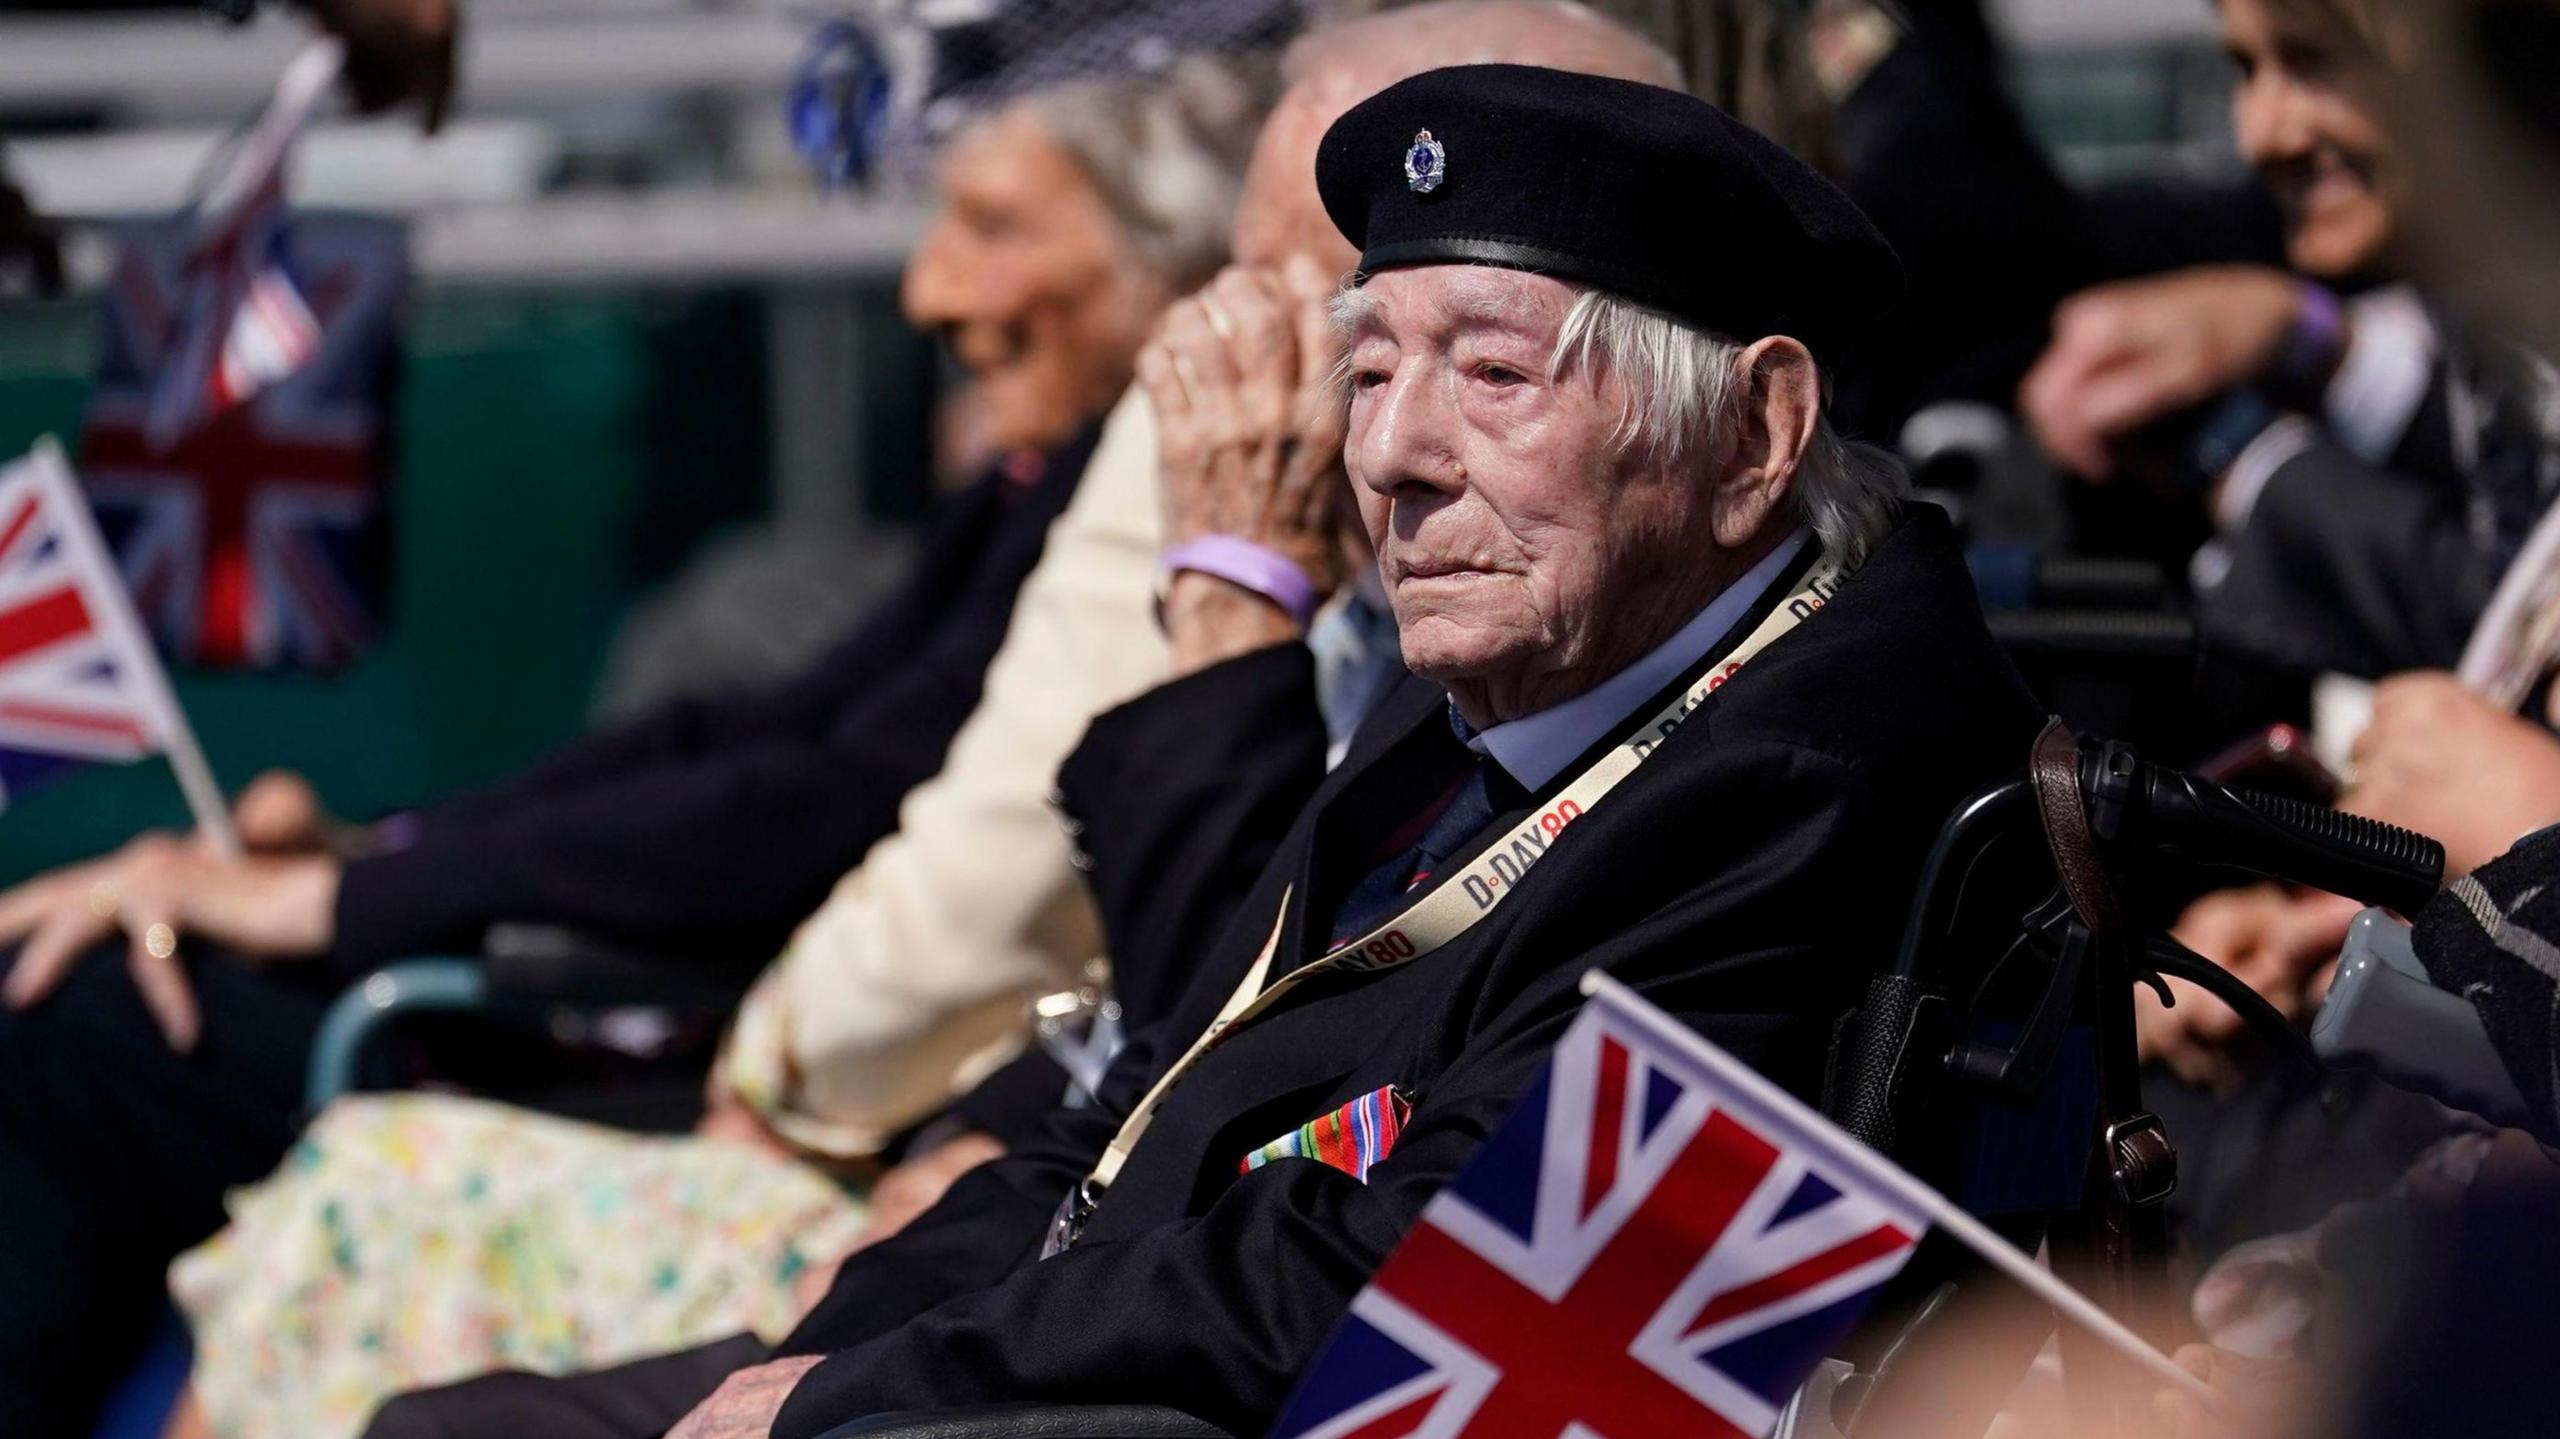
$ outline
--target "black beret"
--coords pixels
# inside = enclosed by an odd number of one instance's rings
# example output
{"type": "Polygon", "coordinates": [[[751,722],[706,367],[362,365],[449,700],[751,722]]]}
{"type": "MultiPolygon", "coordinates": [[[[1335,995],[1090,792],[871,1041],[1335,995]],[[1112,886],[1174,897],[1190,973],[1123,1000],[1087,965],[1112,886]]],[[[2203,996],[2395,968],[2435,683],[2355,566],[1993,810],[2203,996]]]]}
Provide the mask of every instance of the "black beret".
{"type": "Polygon", "coordinates": [[[1819,350],[1897,299],[1903,282],[1899,260],[1861,211],[1815,169],[1712,105],[1677,91],[1626,81],[1519,65],[1472,65],[1433,70],[1399,82],[1352,108],[1329,129],[1317,154],[1317,183],[1331,220],[1362,253],[1363,272],[1423,264],[1475,262],[1531,270],[1596,286],[1713,331],[1745,340],[1786,333],[1819,350]]]}

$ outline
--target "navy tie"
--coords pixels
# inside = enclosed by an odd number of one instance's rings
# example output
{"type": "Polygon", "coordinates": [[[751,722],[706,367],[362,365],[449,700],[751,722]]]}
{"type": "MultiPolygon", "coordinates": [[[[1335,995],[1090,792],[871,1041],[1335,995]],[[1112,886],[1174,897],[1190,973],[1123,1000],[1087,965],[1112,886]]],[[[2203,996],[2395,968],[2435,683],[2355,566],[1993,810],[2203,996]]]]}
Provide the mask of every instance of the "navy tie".
{"type": "MultiPolygon", "coordinates": [[[[1395,913],[1406,893],[1430,881],[1458,848],[1477,835],[1502,811],[1526,797],[1513,780],[1489,759],[1469,753],[1459,776],[1424,810],[1407,821],[1405,831],[1420,825],[1420,836],[1372,870],[1351,890],[1335,913],[1330,948],[1360,937],[1395,913]]],[[[1469,733],[1453,711],[1450,718],[1462,741],[1469,733]]]]}

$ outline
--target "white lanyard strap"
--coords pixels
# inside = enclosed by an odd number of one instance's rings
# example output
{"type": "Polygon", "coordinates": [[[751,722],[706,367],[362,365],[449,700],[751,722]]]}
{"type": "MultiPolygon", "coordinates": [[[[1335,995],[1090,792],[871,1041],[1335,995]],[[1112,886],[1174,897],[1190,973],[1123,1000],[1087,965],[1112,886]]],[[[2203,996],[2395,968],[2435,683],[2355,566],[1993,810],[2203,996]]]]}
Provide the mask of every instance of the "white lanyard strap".
{"type": "Polygon", "coordinates": [[[1811,567],[1793,591],[1732,650],[1701,665],[1681,692],[1554,793],[1517,827],[1497,834],[1473,859],[1384,923],[1263,988],[1284,932],[1291,894],[1284,890],[1275,924],[1252,968],[1205,1031],[1160,1077],[1123,1123],[1079,1191],[1087,1208],[1112,1183],[1172,1089],[1206,1054],[1307,980],[1324,973],[1380,971],[1413,962],[1458,938],[1499,904],[1567,826],[1588,812],[1651,755],[1699,705],[1757,654],[1825,606],[1847,574],[1847,567],[1823,559],[1811,567]]]}

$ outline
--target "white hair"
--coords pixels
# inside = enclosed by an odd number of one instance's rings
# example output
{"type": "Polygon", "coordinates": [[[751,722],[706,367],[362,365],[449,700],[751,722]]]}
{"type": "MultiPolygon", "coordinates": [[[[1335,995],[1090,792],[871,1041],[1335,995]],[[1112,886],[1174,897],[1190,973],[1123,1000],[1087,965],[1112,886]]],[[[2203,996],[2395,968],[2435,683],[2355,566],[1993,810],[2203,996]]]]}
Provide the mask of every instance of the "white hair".
{"type": "MultiPolygon", "coordinates": [[[[1624,449],[1643,449],[1655,462],[1669,466],[1720,447],[1733,434],[1752,395],[1742,357],[1748,346],[1600,289],[1584,288],[1560,323],[1550,373],[1616,377],[1624,404],[1615,440],[1624,449]]],[[[1851,565],[1860,562],[1891,528],[1895,504],[1908,488],[1901,466],[1879,450],[1843,441],[1825,415],[1821,416],[1793,474],[1787,504],[1816,537],[1827,554],[1851,565]]]]}
{"type": "Polygon", "coordinates": [[[1268,55],[1183,56],[1162,73],[1085,78],[1037,90],[1022,101],[1047,134],[1086,172],[1142,263],[1163,277],[1174,292],[1185,293],[1207,282],[1226,261],[1230,229],[1247,156],[1271,101],[1275,64],[1268,55]]]}
{"type": "MultiPolygon", "coordinates": [[[[1671,468],[1721,447],[1737,428],[1752,394],[1740,360],[1748,346],[1600,289],[1582,287],[1560,326],[1548,364],[1551,381],[1578,372],[1596,381],[1604,375],[1618,380],[1623,408],[1612,442],[1623,454],[1641,450],[1654,463],[1671,468]]],[[[1826,554],[1852,566],[1862,560],[1892,527],[1896,504],[1907,490],[1907,479],[1897,462],[1879,450],[1843,440],[1823,415],[1793,474],[1787,502],[1796,519],[1812,531],[1826,554]]],[[[1376,304],[1353,275],[1333,299],[1330,313],[1337,333],[1348,335],[1373,316],[1376,304]]],[[[1348,394],[1349,358],[1346,352],[1335,370],[1336,390],[1348,394]]]]}

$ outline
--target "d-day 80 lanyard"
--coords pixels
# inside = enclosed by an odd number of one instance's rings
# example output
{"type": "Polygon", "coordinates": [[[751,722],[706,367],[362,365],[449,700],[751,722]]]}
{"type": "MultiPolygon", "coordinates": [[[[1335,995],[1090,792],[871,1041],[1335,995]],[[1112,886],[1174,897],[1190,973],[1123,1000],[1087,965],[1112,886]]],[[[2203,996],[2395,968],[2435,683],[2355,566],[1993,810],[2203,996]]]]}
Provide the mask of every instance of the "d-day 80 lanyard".
{"type": "Polygon", "coordinates": [[[1636,769],[1694,709],[1753,657],[1823,607],[1847,573],[1847,567],[1820,558],[1779,605],[1732,650],[1699,666],[1682,692],[1559,789],[1518,829],[1499,833],[1470,861],[1383,924],[1263,988],[1280,941],[1290,896],[1283,892],[1281,915],[1250,971],[1206,1030],[1141,1099],[1061,1214],[1061,1230],[1052,1236],[1051,1251],[1073,1242],[1082,1220],[1116,1177],[1171,1090],[1198,1061],[1236,1030],[1269,1010],[1298,985],[1320,974],[1384,970],[1410,963],[1455,940],[1505,898],[1523,868],[1513,850],[1516,839],[1536,854],[1636,769]]]}

